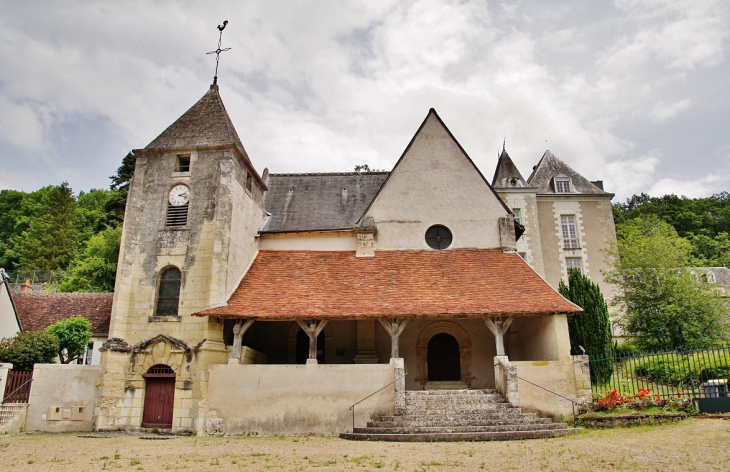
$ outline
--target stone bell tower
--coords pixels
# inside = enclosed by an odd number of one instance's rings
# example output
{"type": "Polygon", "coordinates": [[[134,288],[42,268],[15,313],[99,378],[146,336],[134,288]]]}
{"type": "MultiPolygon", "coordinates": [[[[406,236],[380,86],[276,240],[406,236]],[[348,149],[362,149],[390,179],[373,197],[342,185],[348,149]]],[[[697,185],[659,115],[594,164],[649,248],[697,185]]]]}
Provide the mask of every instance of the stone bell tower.
{"type": "Polygon", "coordinates": [[[224,107],[217,84],[213,84],[200,100],[146,147],[135,151],[136,167],[130,186],[118,265],[109,340],[103,348],[99,398],[95,412],[96,429],[118,429],[154,427],[176,431],[195,431],[200,430],[207,392],[208,364],[227,363],[227,351],[223,341],[223,324],[216,318],[190,316],[195,312],[225,304],[256,255],[256,233],[264,215],[263,196],[267,186],[255,170],[224,107]]]}

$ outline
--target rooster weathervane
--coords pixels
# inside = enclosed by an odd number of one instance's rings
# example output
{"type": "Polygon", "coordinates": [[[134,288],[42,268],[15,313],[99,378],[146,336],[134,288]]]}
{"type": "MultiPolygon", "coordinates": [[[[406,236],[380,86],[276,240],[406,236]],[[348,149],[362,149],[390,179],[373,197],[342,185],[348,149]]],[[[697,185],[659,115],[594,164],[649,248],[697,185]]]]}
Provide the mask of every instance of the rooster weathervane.
{"type": "Polygon", "coordinates": [[[222,34],[223,31],[226,27],[229,21],[225,20],[222,25],[218,25],[217,28],[219,31],[219,37],[218,46],[216,50],[208,52],[207,54],[216,54],[216,63],[215,74],[213,84],[217,84],[217,78],[218,68],[220,53],[230,50],[232,48],[221,48],[222,34]]]}

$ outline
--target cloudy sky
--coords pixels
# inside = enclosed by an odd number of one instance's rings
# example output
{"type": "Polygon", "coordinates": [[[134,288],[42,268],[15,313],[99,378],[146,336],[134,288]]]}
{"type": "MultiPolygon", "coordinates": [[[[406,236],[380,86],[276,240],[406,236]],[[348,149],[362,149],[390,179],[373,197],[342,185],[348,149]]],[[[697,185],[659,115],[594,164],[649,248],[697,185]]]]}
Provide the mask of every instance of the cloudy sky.
{"type": "Polygon", "coordinates": [[[144,147],[205,93],[213,77],[215,59],[205,53],[216,48],[219,22],[229,20],[222,46],[233,48],[221,56],[219,81],[222,98],[258,172],[349,172],[357,163],[390,170],[432,106],[490,181],[505,136],[508,151],[526,178],[547,148],[591,180],[602,179],[619,201],[635,193],[705,196],[730,189],[730,2],[724,0],[471,1],[467,0],[355,1],[302,0],[296,1],[31,1],[0,0],[0,188],[30,190],[67,180],[76,191],[105,187],[127,151],[144,147]]]}

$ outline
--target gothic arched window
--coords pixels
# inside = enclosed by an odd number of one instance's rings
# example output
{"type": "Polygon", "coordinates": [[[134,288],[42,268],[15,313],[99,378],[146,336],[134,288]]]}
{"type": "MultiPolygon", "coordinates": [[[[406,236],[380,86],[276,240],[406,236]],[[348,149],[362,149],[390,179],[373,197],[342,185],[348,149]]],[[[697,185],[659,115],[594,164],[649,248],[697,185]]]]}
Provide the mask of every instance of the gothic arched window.
{"type": "Polygon", "coordinates": [[[161,272],[158,294],[156,316],[174,316],[178,314],[179,297],[181,281],[181,273],[179,269],[175,267],[170,267],[161,272]]]}

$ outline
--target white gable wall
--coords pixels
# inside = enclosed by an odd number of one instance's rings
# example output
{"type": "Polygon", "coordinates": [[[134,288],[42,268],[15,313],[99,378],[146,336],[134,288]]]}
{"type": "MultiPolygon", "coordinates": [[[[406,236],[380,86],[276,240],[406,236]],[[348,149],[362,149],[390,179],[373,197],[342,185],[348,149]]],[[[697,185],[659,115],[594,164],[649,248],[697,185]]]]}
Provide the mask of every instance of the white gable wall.
{"type": "Polygon", "coordinates": [[[0,281],[0,339],[14,337],[20,330],[14,308],[11,300],[7,283],[0,281]]]}
{"type": "Polygon", "coordinates": [[[432,225],[439,224],[448,227],[454,236],[450,248],[497,248],[501,246],[497,219],[506,216],[507,212],[501,202],[454,140],[435,114],[431,112],[409,148],[399,162],[364,216],[373,218],[378,231],[375,246],[376,250],[419,249],[430,249],[425,240],[425,232],[432,225]]]}

